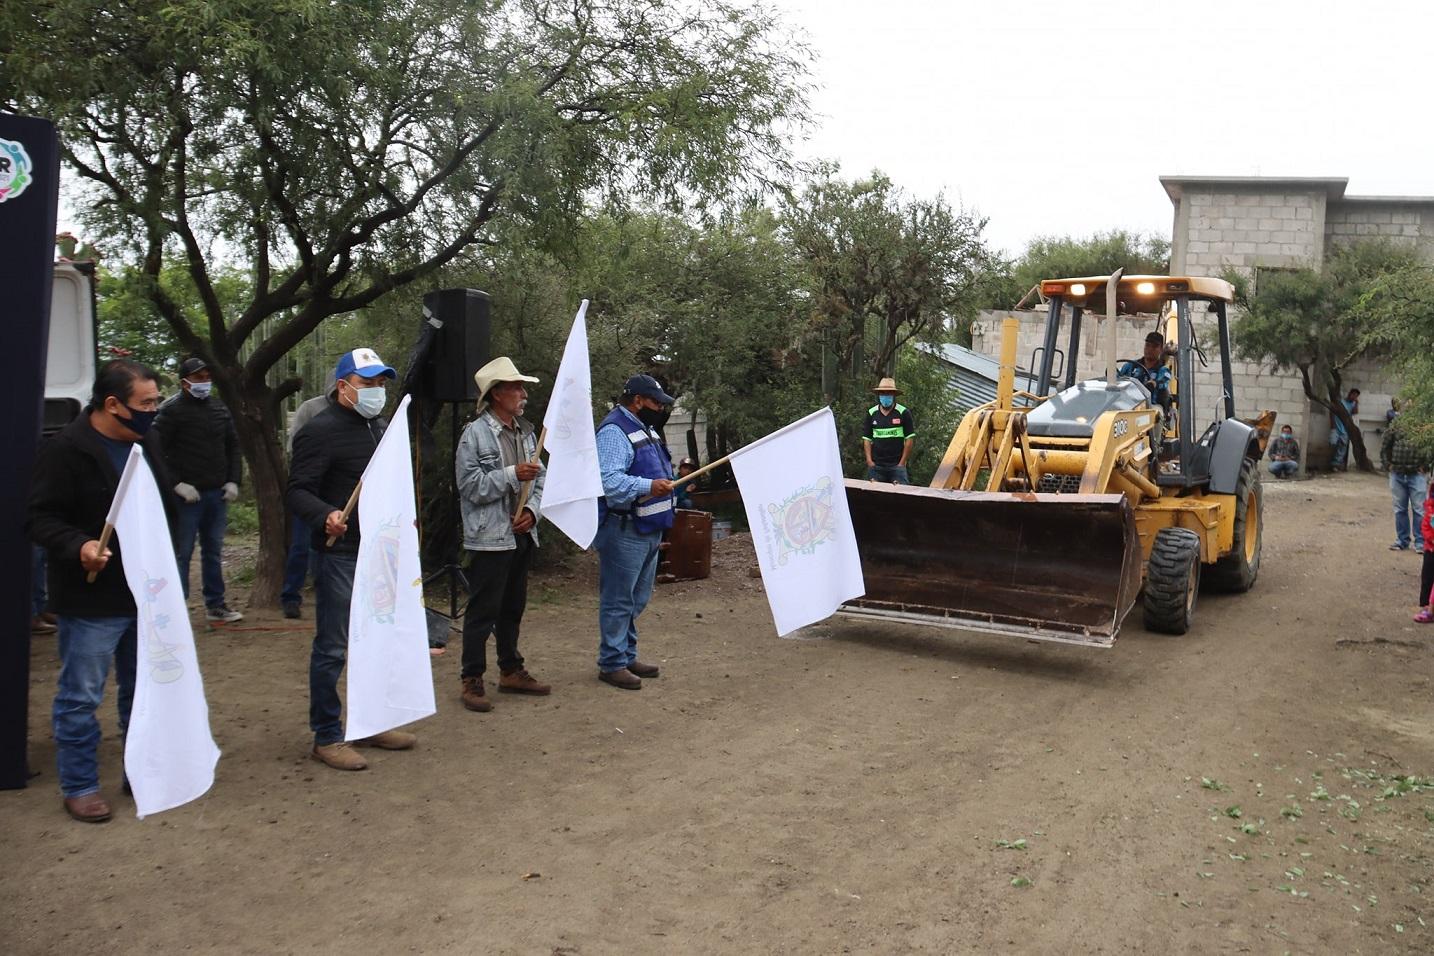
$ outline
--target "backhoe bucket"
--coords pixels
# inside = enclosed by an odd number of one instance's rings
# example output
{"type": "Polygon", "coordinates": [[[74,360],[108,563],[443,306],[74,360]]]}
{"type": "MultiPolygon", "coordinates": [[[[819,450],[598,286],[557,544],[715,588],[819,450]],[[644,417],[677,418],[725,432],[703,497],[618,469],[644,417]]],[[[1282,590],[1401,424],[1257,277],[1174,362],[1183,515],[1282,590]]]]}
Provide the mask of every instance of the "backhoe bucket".
{"type": "Polygon", "coordinates": [[[1124,495],[966,492],[846,480],[847,495],[867,589],[865,596],[842,607],[844,614],[1017,635],[1028,638],[1109,647],[1138,594],[1141,582],[1141,555],[1133,512],[1124,495]]]}

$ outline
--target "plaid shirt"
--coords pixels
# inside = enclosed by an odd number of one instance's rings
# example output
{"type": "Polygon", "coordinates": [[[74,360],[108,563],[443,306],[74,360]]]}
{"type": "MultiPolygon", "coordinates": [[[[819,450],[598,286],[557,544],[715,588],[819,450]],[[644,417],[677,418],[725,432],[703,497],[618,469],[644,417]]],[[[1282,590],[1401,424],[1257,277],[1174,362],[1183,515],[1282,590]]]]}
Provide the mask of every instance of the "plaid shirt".
{"type": "Polygon", "coordinates": [[[1274,439],[1269,448],[1269,453],[1272,460],[1281,457],[1298,462],[1300,458],[1300,449],[1297,440],[1291,436],[1287,437],[1282,434],[1274,439]]]}
{"type": "Polygon", "coordinates": [[[1425,461],[1415,444],[1404,436],[1399,429],[1391,427],[1386,431],[1381,447],[1381,460],[1388,471],[1407,475],[1417,473],[1425,468],[1425,461]]]}

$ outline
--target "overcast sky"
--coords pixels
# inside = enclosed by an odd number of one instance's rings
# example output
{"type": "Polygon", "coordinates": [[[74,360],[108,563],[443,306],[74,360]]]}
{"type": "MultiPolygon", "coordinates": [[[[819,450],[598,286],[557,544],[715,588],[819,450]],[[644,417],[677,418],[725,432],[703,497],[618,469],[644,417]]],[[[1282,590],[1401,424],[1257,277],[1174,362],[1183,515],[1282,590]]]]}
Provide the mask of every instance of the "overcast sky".
{"type": "Polygon", "coordinates": [[[946,194],[949,201],[989,217],[988,238],[1013,253],[1034,236],[1126,228],[1169,237],[1173,209],[1157,179],[1161,175],[1347,176],[1350,194],[1434,195],[1434,129],[1429,47],[1434,38],[1434,1],[1218,0],[1176,3],[1122,0],[876,0],[765,0],[806,35],[814,51],[816,129],[799,151],[807,158],[836,159],[849,178],[880,168],[913,195],[946,194]]]}

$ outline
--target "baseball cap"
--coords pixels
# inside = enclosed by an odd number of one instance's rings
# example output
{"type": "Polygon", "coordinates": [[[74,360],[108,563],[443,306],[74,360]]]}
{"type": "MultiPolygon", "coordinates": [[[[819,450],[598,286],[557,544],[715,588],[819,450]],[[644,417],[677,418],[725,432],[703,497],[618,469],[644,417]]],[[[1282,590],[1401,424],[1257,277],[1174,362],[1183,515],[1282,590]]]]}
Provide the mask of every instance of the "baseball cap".
{"type": "Polygon", "coordinates": [[[1163,345],[1165,340],[1162,334],[1158,332],[1152,331],[1145,338],[1145,343],[1152,344],[1163,345]]]}
{"type": "Polygon", "coordinates": [[[357,374],[366,378],[377,377],[381,375],[390,378],[396,378],[396,373],[394,369],[384,364],[375,351],[369,348],[358,348],[344,354],[340,359],[335,370],[335,380],[341,379],[351,374],[357,374]]]}
{"type": "Polygon", "coordinates": [[[200,357],[190,357],[181,362],[178,372],[181,378],[185,378],[209,367],[200,357]]]}
{"type": "Polygon", "coordinates": [[[674,403],[674,398],[665,392],[654,377],[644,374],[637,374],[629,378],[624,385],[624,394],[646,396],[662,404],[669,405],[674,403]]]}

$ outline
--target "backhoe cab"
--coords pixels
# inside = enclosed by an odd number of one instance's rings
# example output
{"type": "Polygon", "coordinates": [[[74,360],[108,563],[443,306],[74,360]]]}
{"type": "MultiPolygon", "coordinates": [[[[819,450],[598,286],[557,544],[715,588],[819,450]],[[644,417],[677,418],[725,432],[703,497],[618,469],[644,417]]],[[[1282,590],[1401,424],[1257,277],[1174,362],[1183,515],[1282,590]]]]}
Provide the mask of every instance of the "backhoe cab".
{"type": "MultiPolygon", "coordinates": [[[[1147,629],[1183,634],[1189,627],[1200,587],[1241,592],[1254,585],[1260,562],[1261,490],[1256,467],[1265,438],[1254,424],[1236,419],[1229,344],[1230,283],[1203,277],[1125,276],[1043,281],[1048,310],[1044,338],[1030,362],[1047,394],[1014,391],[1017,319],[1004,323],[998,397],[964,416],[928,489],[847,481],[848,498],[867,583],[867,595],[843,608],[844,613],[1109,647],[1138,596],[1142,596],[1147,629]],[[1117,375],[1116,314],[1160,315],[1172,385],[1163,402],[1138,380],[1117,375]],[[1196,437],[1195,360],[1205,361],[1193,329],[1198,308],[1215,317],[1223,387],[1216,397],[1214,421],[1196,437]],[[1106,319],[1106,378],[1075,381],[1083,327],[1103,312],[1106,319]]],[[[1266,411],[1259,422],[1267,435],[1274,415],[1266,411]]]]}

